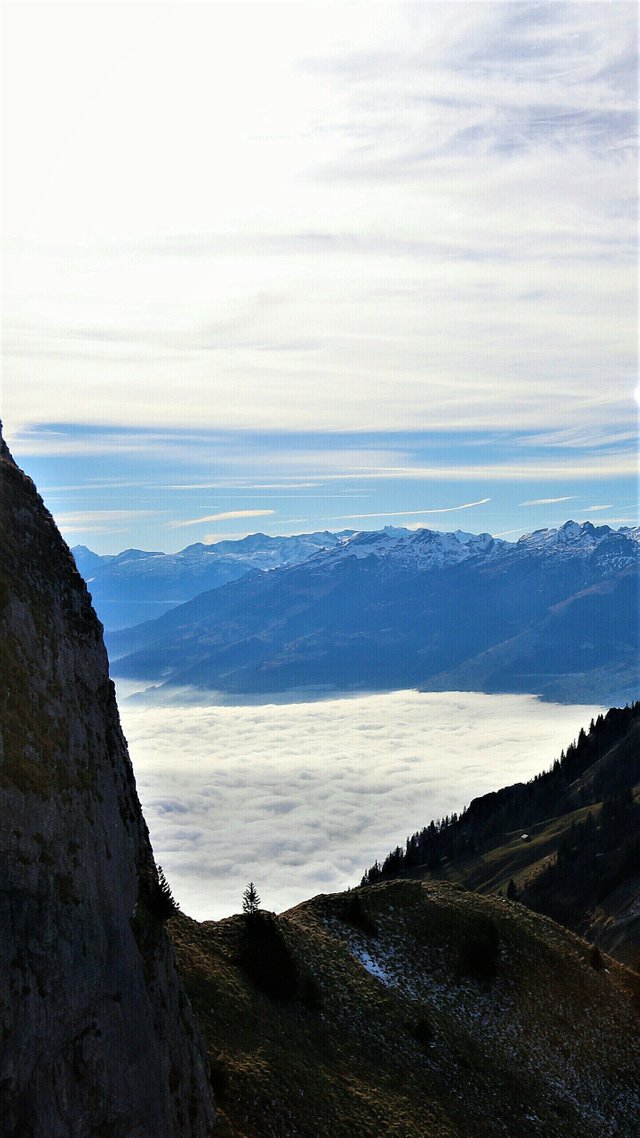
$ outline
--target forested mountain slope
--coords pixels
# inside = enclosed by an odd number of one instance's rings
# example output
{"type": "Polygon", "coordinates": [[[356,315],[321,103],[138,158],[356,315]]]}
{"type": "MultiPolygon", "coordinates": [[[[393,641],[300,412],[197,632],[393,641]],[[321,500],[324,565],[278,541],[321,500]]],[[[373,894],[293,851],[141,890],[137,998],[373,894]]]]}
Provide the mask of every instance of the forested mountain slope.
{"type": "Polygon", "coordinates": [[[599,716],[549,769],[526,784],[516,784],[474,800],[461,815],[432,822],[368,871],[364,880],[370,883],[404,875],[453,880],[481,892],[506,891],[510,897],[561,922],[628,963],[640,966],[640,703],[599,716]]]}

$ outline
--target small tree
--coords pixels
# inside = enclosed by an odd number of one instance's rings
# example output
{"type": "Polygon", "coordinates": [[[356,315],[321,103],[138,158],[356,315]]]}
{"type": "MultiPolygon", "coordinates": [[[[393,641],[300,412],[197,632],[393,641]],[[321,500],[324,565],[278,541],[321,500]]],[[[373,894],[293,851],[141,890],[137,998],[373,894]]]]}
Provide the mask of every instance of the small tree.
{"type": "Polygon", "coordinates": [[[157,871],[157,882],[153,888],[149,906],[154,916],[163,921],[167,920],[180,911],[180,907],[178,903],[175,899],[162,867],[158,864],[157,871]]]}
{"type": "Polygon", "coordinates": [[[251,881],[243,894],[242,907],[244,913],[251,916],[255,914],[259,911],[260,899],[255,886],[251,881]]]}

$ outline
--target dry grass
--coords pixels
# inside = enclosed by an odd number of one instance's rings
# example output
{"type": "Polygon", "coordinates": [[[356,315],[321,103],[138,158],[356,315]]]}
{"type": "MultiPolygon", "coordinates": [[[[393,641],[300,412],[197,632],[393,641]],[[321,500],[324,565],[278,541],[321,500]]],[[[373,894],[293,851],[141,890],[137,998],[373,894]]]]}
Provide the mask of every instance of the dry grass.
{"type": "Polygon", "coordinates": [[[550,858],[554,858],[559,844],[570,831],[572,823],[582,823],[589,812],[597,814],[601,803],[580,808],[536,825],[529,832],[529,841],[522,841],[522,829],[518,829],[504,844],[475,857],[460,861],[450,868],[443,867],[444,878],[464,884],[466,888],[486,894],[505,890],[511,878],[520,886],[527,880],[531,880],[547,865],[550,858]]]}
{"type": "Polygon", "coordinates": [[[378,931],[370,933],[344,920],[345,895],[321,896],[277,918],[277,925],[298,970],[298,992],[290,998],[277,1000],[255,986],[241,964],[246,921],[241,917],[200,925],[180,915],[169,924],[185,982],[208,1049],[223,1138],[436,1138],[553,1137],[618,1138],[633,1133],[631,1121],[640,1107],[638,1088],[637,994],[632,973],[608,960],[606,972],[596,972],[590,964],[590,946],[544,918],[498,898],[483,898],[450,885],[403,880],[358,890],[364,910],[378,931]],[[308,981],[313,981],[318,1004],[304,1000],[308,981]]]}

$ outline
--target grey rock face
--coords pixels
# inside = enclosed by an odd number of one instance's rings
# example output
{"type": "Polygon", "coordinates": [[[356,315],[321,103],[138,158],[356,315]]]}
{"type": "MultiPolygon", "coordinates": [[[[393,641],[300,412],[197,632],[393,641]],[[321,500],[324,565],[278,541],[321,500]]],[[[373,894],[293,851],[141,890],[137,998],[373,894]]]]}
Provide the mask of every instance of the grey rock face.
{"type": "Polygon", "coordinates": [[[30,481],[17,467],[0,441],[0,1120],[2,1138],[202,1138],[211,1133],[215,1119],[205,1058],[163,924],[162,896],[118,713],[100,626],[73,560],[30,481]]]}

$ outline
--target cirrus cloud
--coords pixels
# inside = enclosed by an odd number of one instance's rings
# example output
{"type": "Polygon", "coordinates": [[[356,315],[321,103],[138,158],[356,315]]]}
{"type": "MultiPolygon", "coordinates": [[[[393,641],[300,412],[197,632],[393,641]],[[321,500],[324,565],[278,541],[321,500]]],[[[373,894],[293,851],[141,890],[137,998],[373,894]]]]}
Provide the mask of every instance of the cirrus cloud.
{"type": "Polygon", "coordinates": [[[524,501],[520,503],[521,506],[526,507],[553,504],[566,501],[574,500],[576,496],[570,495],[567,496],[546,498],[544,498],[524,501]]]}
{"type": "MultiPolygon", "coordinates": [[[[363,21],[361,4],[252,5],[250,38],[243,5],[153,5],[153,19],[134,5],[63,4],[41,6],[36,41],[28,3],[8,5],[5,23],[7,100],[17,109],[5,133],[7,251],[4,415],[42,484],[91,482],[97,462],[113,470],[132,463],[134,447],[148,461],[147,482],[219,483],[230,490],[214,500],[168,501],[163,515],[196,526],[213,511],[228,514],[240,505],[276,505],[275,496],[243,499],[231,489],[249,483],[356,479],[376,495],[370,507],[393,517],[401,500],[412,513],[433,497],[426,483],[438,482],[437,501],[481,494],[492,494],[485,529],[515,527],[522,493],[544,507],[558,483],[580,501],[615,502],[636,479],[637,359],[637,18],[627,0],[593,3],[389,2],[363,21]],[[299,448],[260,437],[277,433],[310,437],[299,448]],[[485,449],[470,457],[464,437],[484,433],[485,449]],[[233,454],[224,454],[224,433],[239,440],[233,454]],[[54,423],[76,424],[78,431],[47,430],[54,423]]],[[[125,544],[160,546],[172,529],[150,524],[128,532],[125,544]]],[[[127,506],[132,498],[116,489],[107,505],[127,506]]],[[[310,529],[327,526],[309,503],[310,529]]]]}
{"type": "Polygon", "coordinates": [[[439,514],[453,512],[483,505],[491,501],[491,498],[484,498],[480,500],[455,506],[416,510],[397,511],[389,512],[343,515],[338,516],[333,520],[342,520],[372,518],[393,517],[405,517],[428,514],[439,514]]]}
{"type": "Polygon", "coordinates": [[[637,23],[632,4],[425,3],[376,5],[376,19],[364,21],[359,5],[253,5],[249,38],[242,5],[154,5],[152,22],[131,6],[84,5],[82,14],[55,2],[39,12],[41,40],[35,45],[28,4],[8,6],[6,78],[15,115],[6,138],[8,251],[7,416],[16,426],[53,419],[218,426],[338,429],[455,429],[470,425],[524,429],[626,427],[637,368],[635,156],[637,23]],[[174,83],[166,84],[166,59],[173,58],[174,83]]]}
{"type": "Polygon", "coordinates": [[[207,515],[193,519],[179,520],[175,520],[166,524],[173,528],[178,528],[206,523],[243,518],[258,517],[272,515],[276,512],[272,509],[247,509],[245,510],[239,510],[223,511],[216,514],[207,515]]]}

